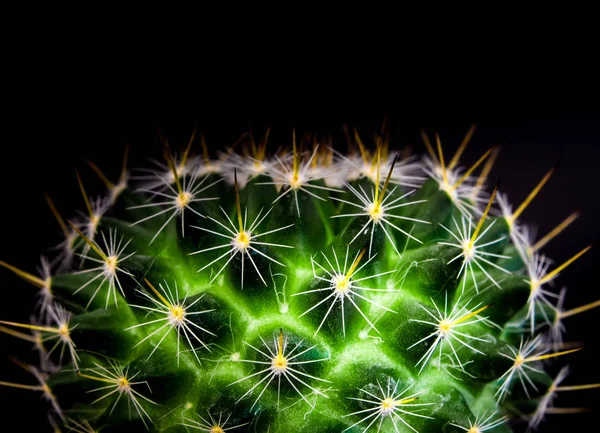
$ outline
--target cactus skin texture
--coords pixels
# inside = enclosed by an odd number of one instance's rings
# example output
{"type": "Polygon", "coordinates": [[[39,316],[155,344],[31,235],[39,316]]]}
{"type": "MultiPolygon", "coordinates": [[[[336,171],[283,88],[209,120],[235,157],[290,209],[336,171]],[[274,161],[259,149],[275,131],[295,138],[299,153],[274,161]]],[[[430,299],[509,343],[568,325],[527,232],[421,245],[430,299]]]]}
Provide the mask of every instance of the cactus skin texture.
{"type": "Polygon", "coordinates": [[[40,302],[32,323],[1,322],[1,331],[32,342],[40,353],[40,365],[16,364],[32,374],[29,383],[14,383],[0,376],[2,386],[38,391],[48,400],[49,418],[56,431],[101,432],[351,432],[509,432],[525,423],[535,429],[553,409],[558,391],[596,386],[566,383],[566,370],[554,378],[543,372],[548,363],[580,349],[562,343],[562,320],[597,306],[598,302],[574,310],[562,311],[563,295],[549,284],[564,269],[588,250],[572,251],[570,260],[550,263],[540,249],[573,220],[573,216],[547,236],[537,241],[518,218],[553,172],[544,177],[525,202],[513,210],[498,186],[486,188],[487,177],[498,150],[486,151],[473,167],[461,167],[459,159],[472,133],[472,128],[452,158],[444,153],[438,136],[434,144],[422,133],[429,154],[417,157],[390,150],[386,135],[376,136],[373,146],[364,145],[357,131],[350,139],[352,152],[342,157],[324,143],[296,143],[295,133],[286,151],[267,156],[268,131],[262,142],[247,139],[238,155],[230,149],[214,159],[193,155],[195,133],[182,153],[173,153],[163,137],[164,163],[149,170],[128,170],[126,154],[120,179],[109,181],[95,164],[90,164],[109,189],[100,199],[91,200],[78,173],[86,210],[72,220],[62,218],[49,197],[48,201],[65,237],[57,257],[43,264],[41,276],[3,262],[5,280],[19,276],[39,288],[40,302]]]}

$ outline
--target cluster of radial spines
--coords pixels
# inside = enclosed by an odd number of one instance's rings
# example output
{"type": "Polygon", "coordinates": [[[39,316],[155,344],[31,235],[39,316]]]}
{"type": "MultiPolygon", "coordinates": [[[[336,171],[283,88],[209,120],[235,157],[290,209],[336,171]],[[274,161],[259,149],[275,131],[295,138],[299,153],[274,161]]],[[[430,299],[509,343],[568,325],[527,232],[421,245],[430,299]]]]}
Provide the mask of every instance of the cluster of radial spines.
{"type": "Polygon", "coordinates": [[[394,249],[397,255],[402,256],[390,232],[395,231],[400,233],[410,239],[422,244],[420,240],[407,231],[398,226],[398,220],[422,224],[429,224],[429,221],[413,218],[395,214],[394,210],[404,207],[423,203],[427,200],[402,201],[414,193],[414,189],[398,197],[394,197],[395,187],[386,195],[394,168],[395,157],[385,181],[380,189],[381,170],[380,157],[380,152],[378,152],[377,163],[377,176],[370,196],[360,184],[356,188],[347,182],[344,186],[358,199],[359,203],[352,202],[338,197],[330,197],[336,201],[352,206],[351,213],[333,215],[332,218],[347,218],[366,217],[366,221],[354,237],[350,240],[349,244],[354,243],[361,235],[369,235],[369,257],[371,256],[374,236],[377,229],[381,230],[394,249]]]}
{"type": "Polygon", "coordinates": [[[32,318],[33,323],[22,323],[6,321],[0,321],[0,324],[5,326],[0,326],[0,332],[8,334],[26,341],[34,343],[34,348],[40,352],[48,362],[45,366],[49,366],[51,370],[55,370],[53,366],[49,361],[50,357],[55,351],[59,350],[59,366],[61,366],[66,352],[74,366],[77,368],[79,357],[76,351],[76,346],[71,337],[71,333],[77,325],[70,325],[72,314],[59,304],[53,301],[46,313],[46,317],[42,321],[32,318]],[[33,332],[30,335],[16,330],[25,329],[33,332]],[[50,350],[46,350],[46,342],[52,344],[50,350]]]}
{"type": "MultiPolygon", "coordinates": [[[[508,345],[508,349],[509,353],[501,353],[499,354],[513,363],[510,367],[497,381],[499,385],[495,394],[499,404],[511,393],[515,383],[519,383],[526,396],[531,399],[530,392],[534,391],[538,395],[540,394],[539,383],[537,385],[534,375],[543,373],[542,362],[549,359],[573,353],[581,350],[581,348],[559,351],[552,351],[551,347],[543,342],[543,334],[538,334],[535,338],[525,341],[521,340],[520,346],[516,349],[508,345]]],[[[538,409],[529,417],[531,426],[536,428],[539,423],[539,419],[545,415],[546,409],[550,404],[553,395],[557,390],[555,381],[549,388],[546,394],[539,397],[538,409]]],[[[574,386],[571,390],[577,390],[595,388],[600,387],[599,383],[574,386]]]]}
{"type": "Polygon", "coordinates": [[[107,367],[94,362],[95,367],[86,369],[83,371],[78,370],[77,373],[82,378],[98,382],[102,385],[87,392],[101,394],[90,404],[93,405],[115,394],[118,395],[111,407],[109,413],[109,417],[123,396],[128,400],[129,415],[131,419],[131,406],[133,406],[139,417],[148,429],[148,423],[153,421],[139,400],[143,400],[156,406],[155,402],[134,388],[144,384],[147,388],[148,392],[152,392],[149,385],[146,381],[134,381],[140,372],[129,374],[129,367],[123,367],[116,362],[109,360],[109,366],[107,367]]]}
{"type": "Polygon", "coordinates": [[[498,153],[498,148],[494,147],[485,152],[471,167],[465,170],[459,164],[460,158],[464,152],[476,128],[472,126],[449,162],[446,161],[439,134],[435,134],[436,151],[432,145],[428,135],[422,130],[421,135],[428,153],[423,159],[423,171],[438,184],[439,190],[444,191],[452,202],[461,213],[467,217],[480,212],[479,205],[488,201],[484,187],[485,182],[498,153]],[[475,178],[472,173],[485,162],[484,166],[479,175],[475,178]]]}
{"type": "Polygon", "coordinates": [[[167,184],[167,191],[163,192],[147,190],[146,191],[157,197],[157,201],[146,204],[131,207],[130,209],[138,209],[150,207],[158,207],[160,210],[146,217],[134,222],[132,225],[136,225],[157,217],[163,215],[168,215],[167,219],[151,239],[150,243],[154,242],[156,238],[162,231],[175,217],[180,216],[182,236],[185,237],[185,211],[187,210],[201,217],[204,216],[192,207],[194,204],[217,199],[217,197],[207,197],[202,195],[202,193],[213,186],[218,183],[221,179],[205,185],[204,184],[209,177],[198,178],[194,176],[195,172],[188,177],[183,177],[180,181],[177,177],[176,189],[167,184]]]}
{"type": "Polygon", "coordinates": [[[217,246],[205,248],[189,253],[194,255],[226,249],[227,251],[196,271],[200,272],[229,256],[224,264],[212,277],[209,284],[213,283],[233,259],[240,255],[242,269],[240,287],[244,288],[245,263],[247,258],[265,286],[268,284],[251,255],[256,254],[280,266],[285,267],[285,265],[259,249],[263,247],[288,248],[295,248],[290,245],[278,244],[264,241],[263,236],[271,235],[280,231],[291,228],[292,224],[274,229],[257,233],[258,228],[271,212],[273,207],[264,213],[262,208],[254,218],[253,222],[248,223],[248,212],[246,208],[242,218],[242,211],[237,180],[237,170],[234,169],[234,184],[238,227],[237,227],[222,207],[220,208],[229,226],[210,216],[205,217],[216,224],[219,231],[212,230],[199,226],[192,227],[227,240],[217,246]]]}
{"type": "MultiPolygon", "coordinates": [[[[216,174],[227,180],[231,178],[231,168],[235,167],[241,172],[246,171],[247,181],[261,173],[275,180],[279,178],[280,182],[273,182],[280,192],[279,199],[287,192],[310,194],[311,182],[319,180],[324,182],[329,191],[339,188],[358,178],[366,178],[372,180],[374,191],[380,191],[380,183],[384,183],[384,192],[388,182],[405,187],[418,187],[424,178],[423,173],[436,180],[463,214],[470,228],[472,213],[481,213],[477,205],[485,200],[483,186],[493,158],[497,152],[489,151],[472,167],[463,173],[457,165],[459,156],[464,148],[463,143],[450,163],[446,166],[438,137],[437,141],[438,153],[430,152],[430,157],[421,162],[413,159],[398,162],[396,158],[391,156],[382,142],[377,144],[377,150],[371,154],[360,144],[361,156],[341,157],[329,147],[315,145],[312,152],[304,153],[295,149],[292,154],[280,154],[270,159],[265,155],[266,139],[250,153],[246,151],[243,157],[231,152],[222,155],[218,161],[209,160],[206,153],[204,159],[189,157],[190,144],[182,156],[176,157],[169,154],[166,165],[162,166],[162,173],[151,171],[151,178],[145,180],[159,182],[144,185],[145,191],[155,198],[164,190],[174,192],[174,199],[186,197],[186,192],[192,195],[192,190],[178,185],[178,178],[185,179],[188,185],[195,185],[205,181],[208,175],[216,174]],[[487,162],[481,175],[476,179],[470,176],[474,169],[487,158],[487,162]],[[345,179],[333,179],[344,172],[345,179]],[[388,171],[387,180],[379,173],[388,171]],[[253,171],[246,165],[251,163],[254,167],[253,171]]],[[[95,240],[99,220],[127,185],[128,177],[124,164],[123,174],[118,184],[107,184],[109,194],[106,199],[91,200],[87,196],[79,178],[80,187],[89,212],[68,228],[52,204],[51,209],[57,218],[65,236],[63,255],[67,259],[74,256],[77,240],[84,238],[82,259],[86,260],[95,240]]],[[[547,259],[541,258],[537,252],[543,239],[532,245],[531,238],[527,237],[526,226],[516,225],[517,214],[506,210],[509,206],[501,202],[501,209],[511,229],[511,238],[529,269],[537,270],[538,280],[546,279],[544,283],[551,281],[565,265],[548,277],[547,268],[540,272],[539,263],[547,264],[547,259]]],[[[561,310],[562,304],[554,307],[563,314],[557,314],[554,323],[558,330],[557,320],[597,306],[593,304],[565,312],[561,310]]],[[[77,359],[72,341],[59,334],[62,342],[70,349],[75,364],[77,359]]],[[[469,318],[477,316],[472,308],[469,318]]],[[[529,270],[530,280],[534,281],[533,272],[529,270]]],[[[467,252],[462,259],[467,263],[467,252]]],[[[181,205],[181,215],[186,207],[181,205]]],[[[106,261],[101,270],[106,271],[106,261]]],[[[97,276],[111,277],[105,273],[97,276]]],[[[375,204],[377,200],[373,199],[369,204],[375,204]]],[[[44,273],[50,279],[49,271],[44,273]]],[[[178,327],[169,321],[168,325],[178,327]]],[[[535,326],[531,323],[532,333],[535,326]]],[[[50,332],[48,327],[43,332],[50,332]]],[[[455,227],[460,230],[458,223],[455,227]]]]}
{"type": "Polygon", "coordinates": [[[482,433],[493,429],[507,422],[508,416],[501,416],[494,412],[488,415],[487,411],[482,413],[478,415],[473,419],[469,419],[468,424],[460,424],[452,423],[450,424],[468,433],[482,433]]]}
{"type": "Polygon", "coordinates": [[[349,399],[357,402],[364,408],[343,416],[348,418],[359,419],[343,431],[345,432],[358,425],[365,432],[375,428],[377,432],[388,431],[389,427],[383,427],[388,423],[393,426],[394,431],[398,432],[398,426],[404,425],[414,432],[418,433],[410,422],[416,418],[433,419],[433,417],[420,413],[436,403],[420,403],[419,398],[428,392],[427,388],[416,391],[411,391],[416,383],[408,386],[400,386],[400,381],[395,380],[388,376],[387,384],[383,386],[378,380],[376,384],[371,384],[359,390],[360,397],[349,397],[349,399]]]}
{"type": "Polygon", "coordinates": [[[543,422],[547,415],[552,414],[573,414],[587,411],[587,408],[569,407],[556,407],[555,403],[560,392],[575,391],[579,391],[600,388],[600,383],[569,385],[561,385],[569,375],[569,367],[563,367],[558,373],[552,381],[545,394],[540,397],[538,405],[534,413],[528,418],[529,426],[535,429],[543,422]]]}
{"type": "Polygon", "coordinates": [[[238,402],[252,395],[255,390],[260,390],[251,407],[250,412],[256,406],[265,392],[272,382],[276,382],[277,396],[277,408],[280,408],[281,388],[282,384],[291,386],[299,398],[314,408],[313,403],[307,399],[310,394],[316,394],[328,398],[326,394],[317,387],[306,382],[310,381],[330,384],[332,382],[307,373],[303,369],[304,365],[327,361],[329,357],[314,359],[303,356],[318,346],[316,344],[303,349],[304,339],[291,344],[281,328],[279,334],[273,336],[272,344],[268,344],[261,335],[260,338],[262,345],[257,348],[244,340],[244,344],[253,350],[257,359],[236,359],[235,362],[249,363],[258,366],[258,371],[245,376],[229,384],[231,386],[254,378],[255,383],[243,394],[239,397],[238,402]],[[303,388],[308,388],[310,393],[302,393],[303,388]]]}
{"type": "Polygon", "coordinates": [[[479,293],[479,288],[475,272],[482,272],[488,280],[495,285],[498,289],[502,289],[498,281],[492,277],[490,273],[485,269],[485,265],[501,271],[506,274],[511,274],[511,272],[494,262],[494,260],[503,259],[510,259],[510,257],[505,255],[485,251],[485,248],[495,245],[504,240],[506,236],[502,235],[497,238],[483,242],[481,241],[486,235],[499,220],[494,220],[483,230],[484,223],[493,203],[497,190],[496,186],[478,223],[475,225],[472,216],[461,214],[461,224],[459,224],[454,216],[453,221],[456,232],[440,223],[441,227],[452,236],[451,242],[443,241],[437,243],[458,248],[461,252],[450,260],[448,264],[460,259],[462,263],[456,278],[462,278],[461,292],[464,292],[468,278],[471,277],[471,281],[477,293],[479,293]]]}
{"type": "Polygon", "coordinates": [[[325,283],[325,287],[303,291],[294,294],[291,296],[318,295],[322,298],[298,316],[301,317],[310,313],[319,306],[324,304],[327,306],[327,310],[315,332],[315,336],[317,335],[335,307],[339,306],[334,314],[341,314],[342,322],[342,336],[346,336],[345,306],[350,304],[368,324],[370,328],[375,330],[379,335],[380,332],[359,306],[354,298],[358,298],[358,302],[364,301],[385,311],[395,312],[387,307],[376,302],[365,295],[371,292],[384,292],[388,293],[394,290],[365,287],[369,280],[381,277],[396,272],[395,270],[369,275],[359,275],[363,269],[374,259],[375,255],[370,258],[360,265],[361,260],[365,253],[365,249],[358,252],[353,260],[349,262],[349,247],[347,247],[342,266],[334,248],[332,248],[333,258],[329,258],[321,251],[321,255],[326,260],[326,267],[311,257],[313,275],[315,279],[325,283]]]}
{"type": "MultiPolygon", "coordinates": [[[[486,355],[472,346],[473,342],[490,342],[487,340],[467,333],[460,328],[482,322],[489,326],[495,326],[486,316],[480,315],[490,306],[478,304],[469,308],[470,301],[463,304],[460,297],[449,310],[448,305],[447,291],[443,310],[431,299],[433,305],[435,309],[435,314],[420,304],[418,305],[432,318],[428,320],[408,319],[412,322],[418,323],[432,327],[432,332],[407,348],[408,351],[422,344],[430,346],[416,364],[420,374],[437,350],[438,354],[437,365],[439,370],[442,366],[442,356],[445,346],[449,347],[451,365],[465,372],[464,366],[466,362],[461,359],[458,353],[463,347],[478,355],[486,355]]],[[[468,356],[474,356],[470,352],[468,356]]]]}
{"type": "Polygon", "coordinates": [[[227,414],[219,413],[218,415],[208,412],[208,419],[197,413],[197,419],[191,418],[185,418],[181,425],[190,429],[208,433],[224,433],[250,424],[249,422],[232,425],[229,421],[232,415],[231,413],[227,414]]]}
{"type": "Polygon", "coordinates": [[[127,253],[125,252],[131,240],[125,241],[123,236],[117,238],[116,230],[109,229],[108,240],[103,231],[101,233],[103,248],[97,242],[90,239],[77,228],[73,224],[73,227],[84,239],[88,247],[95,252],[96,257],[92,257],[91,254],[80,254],[82,260],[88,260],[93,263],[92,267],[87,269],[74,272],[76,274],[95,274],[85,283],[72,293],[75,295],[90,286],[93,291],[85,308],[89,308],[94,299],[106,282],[108,284],[105,307],[106,309],[111,301],[118,306],[117,295],[117,287],[124,298],[125,294],[118,275],[120,274],[133,278],[133,275],[123,267],[122,263],[133,256],[135,252],[127,253]]]}
{"type": "Polygon", "coordinates": [[[177,361],[179,365],[180,352],[180,341],[183,335],[199,364],[200,362],[197,352],[193,347],[196,342],[209,351],[211,350],[200,336],[204,334],[216,336],[214,333],[193,322],[190,317],[212,312],[215,309],[191,311],[192,307],[202,300],[203,295],[198,296],[194,301],[188,303],[188,294],[181,301],[176,281],[174,285],[174,290],[170,288],[167,282],[159,285],[160,292],[149,281],[145,280],[153,295],[144,290],[135,289],[141,297],[150,302],[152,306],[148,306],[131,304],[131,307],[142,310],[149,314],[153,314],[151,320],[141,322],[126,329],[128,330],[157,324],[161,324],[157,329],[149,333],[133,347],[136,347],[156,335],[161,335],[160,339],[146,359],[151,357],[169,334],[171,329],[175,330],[178,336],[177,343],[177,361]]]}

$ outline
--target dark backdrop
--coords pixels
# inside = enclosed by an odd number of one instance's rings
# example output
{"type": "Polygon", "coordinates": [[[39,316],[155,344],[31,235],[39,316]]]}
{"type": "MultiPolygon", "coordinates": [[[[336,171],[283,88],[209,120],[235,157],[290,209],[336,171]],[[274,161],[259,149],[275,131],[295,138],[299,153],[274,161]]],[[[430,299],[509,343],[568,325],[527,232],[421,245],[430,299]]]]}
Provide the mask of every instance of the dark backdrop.
{"type": "MultiPolygon", "coordinates": [[[[205,134],[211,150],[233,143],[250,125],[261,135],[267,125],[273,125],[272,142],[289,145],[292,125],[298,132],[307,131],[333,135],[335,145],[345,148],[342,133],[342,124],[356,125],[366,138],[378,129],[385,113],[389,116],[393,146],[412,145],[416,151],[424,152],[418,128],[439,132],[446,150],[452,153],[473,121],[478,127],[462,161],[470,165],[492,145],[501,144],[501,152],[490,178],[502,177],[502,188],[516,205],[521,202],[549,168],[561,157],[560,167],[539,196],[522,216],[523,220],[536,222],[542,235],[576,209],[581,211],[581,216],[568,230],[546,247],[545,252],[560,263],[588,244],[595,247],[560,276],[557,286],[568,285],[567,308],[599,299],[599,277],[594,265],[598,263],[600,206],[598,202],[600,141],[600,111],[589,104],[566,105],[504,100],[504,106],[488,100],[487,104],[461,104],[460,100],[444,104],[425,102],[416,105],[406,104],[401,109],[373,110],[368,105],[337,110],[317,101],[301,108],[273,107],[263,113],[247,108],[250,102],[212,110],[207,108],[195,115],[160,121],[136,121],[125,115],[110,116],[111,108],[90,111],[90,106],[65,108],[46,105],[43,112],[21,111],[6,121],[3,130],[0,170],[1,199],[0,204],[0,258],[31,272],[45,249],[59,240],[59,230],[43,199],[44,191],[50,194],[63,214],[69,215],[84,206],[76,184],[75,169],[79,169],[90,195],[98,193],[104,188],[85,163],[85,157],[93,160],[113,179],[117,177],[125,143],[131,144],[131,166],[144,166],[148,155],[159,157],[160,151],[154,131],[157,123],[174,147],[184,146],[195,124],[205,134]]],[[[597,358],[599,309],[567,320],[567,340],[584,340],[587,349],[562,359],[573,367],[568,384],[600,382],[597,358]]],[[[34,431],[50,431],[45,420],[45,404],[33,392],[0,388],[0,418],[13,419],[17,410],[27,415],[19,424],[34,431]]],[[[34,289],[0,269],[0,319],[26,321],[34,303],[34,289]]],[[[551,416],[539,431],[558,432],[574,425],[593,425],[600,410],[600,390],[563,393],[557,405],[593,408],[593,413],[551,416]]],[[[29,345],[0,334],[0,380],[31,381],[29,377],[7,359],[11,354],[27,360],[30,356],[29,345]]]]}

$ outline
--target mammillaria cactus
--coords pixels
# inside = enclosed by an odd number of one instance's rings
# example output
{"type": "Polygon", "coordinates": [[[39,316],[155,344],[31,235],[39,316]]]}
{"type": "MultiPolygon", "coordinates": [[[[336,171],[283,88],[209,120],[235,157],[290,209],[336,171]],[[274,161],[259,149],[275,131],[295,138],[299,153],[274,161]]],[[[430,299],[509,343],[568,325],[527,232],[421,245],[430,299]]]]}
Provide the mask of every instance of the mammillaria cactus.
{"type": "Polygon", "coordinates": [[[43,258],[39,270],[20,269],[1,257],[5,284],[20,277],[38,288],[39,302],[29,324],[0,318],[0,332],[34,344],[40,364],[32,365],[15,360],[14,368],[30,372],[30,381],[15,382],[6,370],[0,380],[5,396],[22,388],[40,392],[47,401],[50,421],[56,431],[257,432],[509,432],[520,422],[537,429],[547,414],[560,411],[554,404],[559,391],[593,388],[596,384],[570,383],[565,368],[555,377],[544,372],[547,362],[582,350],[563,341],[563,320],[600,305],[596,302],[565,311],[564,294],[551,282],[591,247],[566,245],[567,257],[552,262],[541,249],[576,219],[575,213],[538,240],[520,217],[554,172],[550,168],[522,203],[512,204],[499,183],[488,179],[499,149],[485,151],[472,166],[463,167],[460,159],[473,133],[472,127],[453,153],[422,131],[427,154],[418,156],[394,147],[384,129],[369,142],[355,129],[347,131],[349,150],[343,154],[328,141],[315,137],[299,139],[292,130],[286,143],[269,143],[269,129],[259,141],[251,134],[211,158],[203,138],[194,133],[179,153],[158,130],[164,158],[149,169],[130,168],[126,149],[119,179],[109,179],[93,161],[89,165],[108,190],[94,199],[79,172],[76,176],[84,211],[66,219],[49,196],[45,197],[64,237],[57,251],[43,258]]]}

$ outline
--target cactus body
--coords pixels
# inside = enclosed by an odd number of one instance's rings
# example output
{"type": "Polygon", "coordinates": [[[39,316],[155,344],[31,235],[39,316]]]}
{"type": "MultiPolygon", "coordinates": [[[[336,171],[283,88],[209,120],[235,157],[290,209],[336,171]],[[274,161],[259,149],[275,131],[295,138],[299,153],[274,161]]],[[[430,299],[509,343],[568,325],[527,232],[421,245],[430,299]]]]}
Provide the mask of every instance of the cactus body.
{"type": "MultiPolygon", "coordinates": [[[[63,220],[49,200],[66,237],[57,259],[45,264],[39,277],[2,262],[3,266],[40,288],[40,302],[36,321],[28,324],[2,321],[2,331],[33,342],[40,352],[40,366],[20,365],[33,374],[29,388],[42,393],[49,403],[56,431],[251,432],[510,432],[513,419],[524,416],[534,428],[542,421],[565,375],[553,379],[544,372],[544,361],[579,350],[562,347],[561,320],[568,316],[549,284],[561,270],[587,252],[584,248],[562,264],[549,262],[518,218],[528,203],[513,209],[497,188],[483,188],[496,152],[488,152],[471,168],[460,167],[460,150],[451,159],[424,137],[429,156],[402,158],[390,151],[383,135],[369,151],[355,133],[355,153],[338,157],[324,144],[302,153],[293,138],[292,150],[267,158],[265,143],[248,142],[242,155],[229,152],[214,160],[191,156],[190,145],[180,154],[173,154],[165,143],[165,164],[150,172],[129,174],[125,161],[121,179],[112,183],[92,164],[109,189],[107,194],[94,202],[79,179],[87,210],[75,220],[63,220]]],[[[532,200],[551,173],[532,191],[532,200]]],[[[24,385],[5,381],[10,388],[24,385]]]]}

